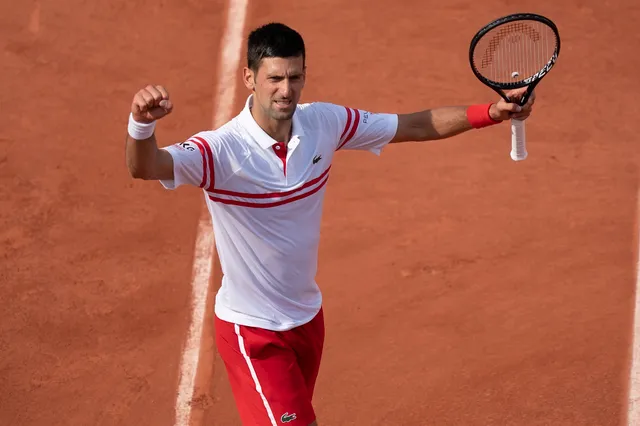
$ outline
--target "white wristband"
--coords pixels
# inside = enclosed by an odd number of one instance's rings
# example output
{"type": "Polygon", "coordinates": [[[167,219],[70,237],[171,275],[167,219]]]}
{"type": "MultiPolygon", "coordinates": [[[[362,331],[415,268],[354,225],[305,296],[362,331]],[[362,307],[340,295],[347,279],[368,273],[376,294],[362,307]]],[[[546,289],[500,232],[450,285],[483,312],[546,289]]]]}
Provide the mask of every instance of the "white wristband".
{"type": "Polygon", "coordinates": [[[136,140],[144,140],[150,138],[154,134],[156,122],[154,121],[150,123],[141,123],[134,120],[132,113],[130,113],[128,125],[128,132],[131,137],[136,140]]]}

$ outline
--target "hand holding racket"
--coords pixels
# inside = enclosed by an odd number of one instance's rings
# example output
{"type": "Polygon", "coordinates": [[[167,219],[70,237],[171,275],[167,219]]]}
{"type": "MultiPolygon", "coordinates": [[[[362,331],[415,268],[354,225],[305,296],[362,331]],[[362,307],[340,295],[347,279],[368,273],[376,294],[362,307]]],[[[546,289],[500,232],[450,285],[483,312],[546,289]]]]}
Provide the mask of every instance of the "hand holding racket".
{"type": "MultiPolygon", "coordinates": [[[[517,102],[521,106],[530,106],[532,102],[527,103],[532,96],[535,87],[556,63],[560,49],[560,38],[556,25],[546,17],[534,14],[514,14],[497,19],[484,27],[472,38],[469,54],[469,58],[472,70],[480,81],[497,92],[507,103],[517,102]]],[[[511,115],[512,141],[511,158],[515,161],[523,160],[527,157],[525,128],[523,116],[511,115]]]]}
{"type": "Polygon", "coordinates": [[[528,118],[531,113],[532,108],[535,101],[535,92],[532,92],[528,97],[528,99],[524,105],[520,105],[520,101],[527,90],[527,88],[521,88],[519,89],[510,90],[505,92],[505,96],[510,101],[506,101],[504,98],[499,100],[496,104],[493,104],[490,113],[491,118],[498,121],[513,120],[518,120],[522,121],[528,118]]]}

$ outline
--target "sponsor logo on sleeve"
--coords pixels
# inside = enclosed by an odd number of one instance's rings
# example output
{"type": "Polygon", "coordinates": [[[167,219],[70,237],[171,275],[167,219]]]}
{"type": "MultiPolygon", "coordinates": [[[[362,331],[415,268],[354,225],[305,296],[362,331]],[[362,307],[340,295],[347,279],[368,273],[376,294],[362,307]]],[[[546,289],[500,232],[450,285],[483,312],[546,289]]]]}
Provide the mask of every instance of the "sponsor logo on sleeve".
{"type": "Polygon", "coordinates": [[[190,151],[195,151],[197,148],[195,144],[191,142],[187,141],[188,142],[184,142],[177,144],[177,147],[183,150],[190,151]]]}

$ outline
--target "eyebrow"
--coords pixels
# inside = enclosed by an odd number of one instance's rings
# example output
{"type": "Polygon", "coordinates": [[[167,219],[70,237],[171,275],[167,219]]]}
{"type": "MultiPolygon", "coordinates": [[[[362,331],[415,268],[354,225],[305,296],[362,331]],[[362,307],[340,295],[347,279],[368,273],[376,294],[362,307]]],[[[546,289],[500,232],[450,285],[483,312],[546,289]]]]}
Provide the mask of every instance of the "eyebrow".
{"type": "MultiPolygon", "coordinates": [[[[285,76],[284,74],[272,73],[268,73],[266,77],[269,78],[285,78],[285,76]]],[[[293,73],[288,76],[289,78],[293,78],[300,77],[304,74],[300,73],[293,73]]]]}

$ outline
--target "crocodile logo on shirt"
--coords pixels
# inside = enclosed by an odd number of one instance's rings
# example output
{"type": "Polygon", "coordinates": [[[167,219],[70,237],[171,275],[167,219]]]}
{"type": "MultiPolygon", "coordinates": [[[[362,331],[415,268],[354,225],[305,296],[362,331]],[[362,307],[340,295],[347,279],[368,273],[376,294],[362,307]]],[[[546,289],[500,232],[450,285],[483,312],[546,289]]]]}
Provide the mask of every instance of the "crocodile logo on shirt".
{"type": "Polygon", "coordinates": [[[322,156],[320,155],[316,155],[313,159],[312,161],[314,165],[315,164],[318,163],[322,158],[322,156]]]}
{"type": "Polygon", "coordinates": [[[292,421],[296,419],[297,417],[295,413],[290,414],[287,412],[281,416],[281,422],[283,423],[287,423],[292,421]]]}

